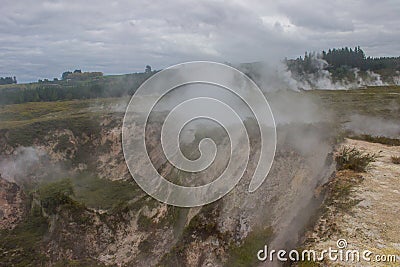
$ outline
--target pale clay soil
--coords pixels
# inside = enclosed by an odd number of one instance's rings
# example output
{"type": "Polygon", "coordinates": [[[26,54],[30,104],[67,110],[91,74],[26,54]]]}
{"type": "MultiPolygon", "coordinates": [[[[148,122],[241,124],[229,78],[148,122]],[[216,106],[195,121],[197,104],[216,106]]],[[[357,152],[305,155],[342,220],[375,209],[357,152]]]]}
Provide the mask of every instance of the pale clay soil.
{"type": "MultiPolygon", "coordinates": [[[[391,158],[393,156],[400,156],[400,147],[386,145],[356,140],[347,139],[343,145],[346,146],[355,147],[359,150],[366,153],[374,153],[378,155],[376,161],[371,163],[366,173],[361,173],[364,179],[361,183],[353,187],[351,197],[361,200],[358,204],[351,208],[350,212],[342,212],[334,216],[330,216],[326,219],[336,224],[337,228],[330,237],[321,236],[315,233],[312,235],[317,241],[311,243],[311,247],[307,246],[318,251],[331,247],[337,250],[336,241],[339,239],[346,239],[348,244],[347,249],[358,249],[361,255],[362,251],[367,249],[374,253],[371,257],[373,259],[374,255],[378,254],[383,255],[396,255],[396,263],[382,262],[366,262],[361,260],[359,263],[351,262],[341,262],[323,261],[322,266],[400,266],[400,164],[393,164],[391,158]]],[[[321,218],[317,223],[321,224],[321,218]]]]}

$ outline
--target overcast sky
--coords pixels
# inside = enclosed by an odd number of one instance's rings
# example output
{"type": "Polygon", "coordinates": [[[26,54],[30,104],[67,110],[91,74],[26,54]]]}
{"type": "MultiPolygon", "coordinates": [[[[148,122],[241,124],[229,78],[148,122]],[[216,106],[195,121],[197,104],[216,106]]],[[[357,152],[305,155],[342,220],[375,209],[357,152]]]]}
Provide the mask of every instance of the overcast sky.
{"type": "Polygon", "coordinates": [[[0,76],[17,76],[18,82],[37,81],[37,79],[60,77],[62,71],[78,69],[85,71],[101,71],[108,74],[130,73],[144,70],[145,65],[149,64],[155,69],[161,69],[173,64],[193,60],[209,60],[234,63],[297,57],[310,50],[318,51],[332,47],[353,46],[360,45],[369,56],[400,56],[400,0],[378,1],[374,0],[358,1],[322,1],[318,0],[302,1],[289,0],[281,1],[251,1],[247,0],[221,1],[176,0],[124,1],[99,0],[93,1],[40,1],[36,0],[28,1],[3,0],[0,12],[0,76]]]}

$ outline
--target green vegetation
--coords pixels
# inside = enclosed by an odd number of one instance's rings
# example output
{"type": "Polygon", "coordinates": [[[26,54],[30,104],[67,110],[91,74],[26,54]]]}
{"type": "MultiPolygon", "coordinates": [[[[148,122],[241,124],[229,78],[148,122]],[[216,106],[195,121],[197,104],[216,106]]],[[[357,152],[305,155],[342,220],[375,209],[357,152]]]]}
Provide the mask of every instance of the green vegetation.
{"type": "Polygon", "coordinates": [[[103,73],[101,72],[83,72],[80,70],[75,70],[74,72],[68,71],[64,72],[62,75],[62,80],[67,80],[65,79],[74,80],[86,80],[90,78],[95,78],[103,76],[103,73]]]}
{"type": "MultiPolygon", "coordinates": [[[[167,211],[164,217],[161,218],[158,223],[154,223],[152,219],[141,213],[139,214],[137,223],[138,225],[138,229],[144,231],[148,231],[156,228],[168,226],[174,227],[175,232],[176,234],[183,229],[185,222],[186,222],[187,214],[189,210],[188,208],[184,208],[172,206],[167,206],[167,211]]],[[[150,209],[155,207],[158,202],[152,198],[146,197],[145,202],[141,201],[135,202],[135,206],[139,208],[145,205],[149,207],[150,209]]]]}
{"type": "Polygon", "coordinates": [[[154,71],[144,71],[146,72],[121,75],[107,76],[103,76],[98,73],[67,73],[65,79],[50,81],[46,80],[28,84],[12,84],[0,85],[0,105],[33,102],[53,101],[96,98],[119,97],[127,95],[132,95],[143,82],[156,72],[154,71]]]}
{"type": "Polygon", "coordinates": [[[344,147],[336,156],[335,158],[337,165],[337,169],[339,170],[343,170],[347,169],[359,172],[365,172],[368,165],[376,159],[376,155],[375,154],[363,153],[355,148],[344,147]]]}
{"type": "Polygon", "coordinates": [[[152,219],[141,213],[138,218],[137,222],[138,228],[141,231],[147,231],[151,230],[154,226],[152,219]]]}
{"type": "Polygon", "coordinates": [[[379,58],[366,58],[364,51],[358,46],[353,49],[348,47],[337,49],[329,49],[328,52],[322,51],[322,58],[326,60],[330,64],[332,68],[339,68],[342,66],[347,66],[364,70],[375,70],[387,68],[397,69],[400,65],[400,57],[393,57],[389,58],[385,57],[379,58]]]}
{"type": "MultiPolygon", "coordinates": [[[[48,102],[20,104],[14,105],[0,106],[0,133],[4,136],[7,143],[12,146],[31,146],[36,141],[45,142],[44,137],[48,136],[50,132],[59,130],[63,131],[67,129],[71,130],[75,136],[82,136],[83,133],[87,136],[98,136],[100,133],[100,116],[104,114],[101,112],[92,112],[89,106],[95,105],[94,100],[85,100],[81,101],[48,102]]],[[[117,100],[109,99],[98,104],[110,105],[117,100]]],[[[65,141],[63,145],[68,145],[65,141]]]]}
{"type": "Polygon", "coordinates": [[[105,179],[101,179],[90,173],[85,172],[71,179],[74,191],[74,199],[79,202],[91,208],[106,209],[110,209],[117,206],[119,204],[127,202],[137,197],[141,191],[135,184],[124,181],[112,181],[105,179]]]}
{"type": "Polygon", "coordinates": [[[365,89],[351,90],[318,90],[304,91],[305,94],[317,97],[323,107],[332,112],[341,123],[347,122],[352,115],[357,114],[372,117],[377,117],[389,120],[398,120],[400,115],[398,110],[391,108],[400,107],[400,86],[380,86],[378,87],[369,87],[365,89]]]}
{"type": "Polygon", "coordinates": [[[67,179],[63,180],[46,184],[40,187],[37,192],[39,196],[39,199],[41,203],[41,207],[49,214],[56,214],[58,207],[59,207],[65,204],[72,204],[73,201],[71,197],[73,194],[73,190],[71,180],[67,179]]]}
{"type": "Polygon", "coordinates": [[[36,191],[42,207],[45,209],[46,213],[53,214],[57,212],[57,208],[61,206],[69,206],[86,207],[100,209],[111,209],[135,199],[141,191],[135,184],[124,181],[113,181],[99,178],[95,175],[87,172],[83,172],[76,176],[59,180],[54,182],[42,184],[36,191]]]}
{"type": "Polygon", "coordinates": [[[39,140],[43,141],[43,137],[47,135],[51,131],[69,129],[75,134],[79,136],[83,133],[87,134],[88,136],[95,135],[99,135],[100,126],[98,120],[98,118],[94,117],[89,114],[84,114],[82,115],[72,116],[68,118],[64,118],[52,119],[44,121],[36,121],[18,127],[8,128],[7,141],[9,145],[15,146],[17,145],[28,146],[32,145],[35,141],[39,140]]]}
{"type": "Polygon", "coordinates": [[[47,231],[48,227],[47,220],[43,217],[39,208],[35,207],[27,216],[24,221],[18,224],[13,230],[9,231],[6,230],[0,231],[0,262],[2,266],[43,266],[47,259],[40,251],[40,246],[43,240],[43,237],[47,231]]]}
{"type": "Polygon", "coordinates": [[[73,148],[73,146],[68,135],[64,134],[58,138],[58,142],[56,146],[55,146],[53,150],[56,152],[64,151],[68,149],[69,148],[73,148]]]}
{"type": "MultiPolygon", "coordinates": [[[[48,218],[57,218],[54,224],[73,222],[79,224],[75,227],[86,227],[92,224],[91,217],[87,212],[86,207],[73,199],[73,185],[71,179],[63,179],[58,181],[40,185],[38,189],[32,192],[26,207],[31,208],[23,222],[21,222],[12,230],[6,230],[0,231],[0,265],[9,266],[46,266],[50,263],[48,257],[42,253],[43,249],[46,245],[46,241],[45,237],[49,232],[49,227],[48,218]],[[51,215],[57,215],[56,217],[51,215]]],[[[62,260],[56,263],[55,266],[104,266],[91,259],[79,259],[75,260],[62,260]]],[[[71,245],[69,242],[63,242],[59,246],[67,247],[71,245]]],[[[60,242],[66,238],[62,237],[60,242]]],[[[52,235],[56,234],[53,231],[52,235]]]]}
{"type": "Polygon", "coordinates": [[[314,261],[312,261],[304,260],[306,261],[296,262],[296,266],[301,267],[316,267],[321,266],[320,264],[314,261]]]}
{"type": "Polygon", "coordinates": [[[45,212],[46,216],[64,213],[69,217],[75,222],[85,226],[90,225],[91,219],[86,213],[87,209],[84,204],[77,201],[73,198],[74,194],[74,189],[72,183],[70,179],[63,179],[58,181],[42,184],[34,193],[34,197],[38,199],[40,202],[41,209],[45,212]]]}
{"type": "Polygon", "coordinates": [[[0,85],[11,84],[16,84],[17,82],[15,75],[14,77],[0,77],[0,85]]]}
{"type": "Polygon", "coordinates": [[[152,251],[153,247],[156,244],[154,244],[148,240],[147,239],[142,241],[141,241],[138,246],[138,248],[141,252],[146,253],[148,253],[152,251]]]}
{"type": "Polygon", "coordinates": [[[392,76],[396,75],[396,71],[400,70],[400,57],[384,57],[376,58],[366,57],[364,51],[358,46],[353,49],[347,47],[336,49],[330,49],[317,54],[314,52],[305,53],[304,57],[300,57],[291,60],[287,60],[286,62],[290,71],[296,75],[301,75],[319,72],[321,66],[315,62],[315,58],[320,58],[326,61],[329,64],[324,68],[329,71],[335,81],[341,80],[341,81],[345,80],[355,81],[356,79],[354,72],[354,67],[363,72],[360,72],[361,76],[367,72],[365,71],[372,71],[377,72],[382,75],[383,78],[388,79],[392,76]]]}
{"type": "MultiPolygon", "coordinates": [[[[317,237],[322,235],[330,238],[335,235],[335,236],[343,234],[335,221],[334,217],[342,217],[344,213],[351,213],[353,207],[362,201],[362,199],[358,198],[353,192],[354,187],[360,185],[364,179],[360,174],[350,170],[344,170],[340,171],[337,171],[334,175],[323,187],[325,198],[317,213],[313,217],[310,221],[306,231],[317,232],[317,237]],[[316,222],[322,218],[323,224],[316,224],[316,222]]],[[[293,264],[296,266],[320,266],[324,265],[323,262],[304,261],[300,261],[293,264]]],[[[309,249],[309,244],[315,244],[316,239],[313,237],[308,237],[305,241],[297,250],[302,251],[305,249],[309,249]]]]}
{"type": "Polygon", "coordinates": [[[98,146],[94,140],[100,138],[101,131],[109,127],[114,127],[122,120],[122,116],[113,113],[113,107],[126,99],[112,99],[74,101],[30,103],[4,106],[0,106],[0,131],[1,141],[13,147],[21,146],[46,145],[50,142],[57,143],[53,150],[56,152],[66,152],[65,164],[71,164],[76,166],[80,163],[85,163],[91,171],[96,168],[95,156],[99,153],[108,153],[111,143],[107,141],[103,146],[98,146]],[[101,125],[102,120],[113,117],[113,122],[108,125],[101,125]],[[73,136],[71,138],[77,138],[79,142],[71,142],[69,130],[73,136]],[[60,135],[54,134],[56,131],[61,132],[69,131],[67,133],[60,135]],[[103,107],[102,109],[92,110],[91,106],[103,107]]]}
{"type": "MultiPolygon", "coordinates": [[[[226,242],[227,236],[219,231],[217,220],[221,203],[219,202],[215,202],[210,204],[209,204],[202,207],[198,214],[193,217],[186,228],[184,228],[179,240],[175,246],[167,253],[162,258],[159,266],[185,266],[185,259],[183,254],[188,245],[195,240],[206,240],[209,236],[214,236],[219,239],[221,245],[226,242]]],[[[171,207],[174,215],[169,218],[166,222],[176,222],[180,214],[184,214],[186,220],[188,208],[171,207]]]]}
{"type": "Polygon", "coordinates": [[[197,215],[193,217],[188,226],[184,229],[183,236],[189,240],[192,240],[192,234],[195,234],[199,238],[203,240],[212,235],[220,235],[218,228],[218,223],[215,219],[217,214],[217,205],[208,204],[208,205],[202,207],[202,210],[197,215]],[[215,218],[210,218],[211,216],[215,218]]]}
{"type": "Polygon", "coordinates": [[[351,171],[345,170],[346,171],[341,171],[337,173],[332,181],[327,185],[329,186],[328,191],[327,197],[324,204],[330,206],[332,206],[341,211],[347,212],[351,210],[351,208],[358,204],[362,200],[356,199],[351,197],[352,188],[359,184],[364,180],[362,176],[351,171]]]}
{"type": "MultiPolygon", "coordinates": [[[[105,76],[100,72],[82,72],[81,70],[69,71],[63,72],[61,80],[55,79],[51,81],[47,79],[41,80],[37,83],[23,84],[16,84],[16,79],[11,77],[1,78],[0,87],[0,105],[34,102],[54,101],[80,99],[101,98],[118,97],[132,95],[143,82],[157,72],[153,70],[147,65],[144,72],[121,75],[113,75],[105,76]]],[[[361,70],[357,76],[365,78],[369,74],[365,71],[371,70],[380,74],[383,80],[387,80],[393,83],[393,76],[397,75],[400,68],[400,57],[390,57],[374,58],[366,57],[363,51],[360,47],[350,48],[345,47],[338,49],[329,49],[328,52],[323,51],[318,56],[328,62],[326,69],[331,73],[334,80],[347,80],[353,82],[357,82],[353,67],[361,70]]],[[[316,73],[320,67],[312,61],[317,57],[315,52],[311,53],[306,52],[304,57],[286,61],[289,70],[296,76],[300,76],[304,74],[316,73]]],[[[249,73],[250,77],[258,74],[249,73]]]]}
{"type": "Polygon", "coordinates": [[[256,265],[258,261],[256,253],[261,249],[263,249],[266,244],[270,241],[273,234],[272,228],[269,227],[264,229],[256,229],[251,232],[244,240],[243,244],[239,245],[232,245],[230,249],[230,257],[225,266],[252,266],[256,265]]]}
{"type": "Polygon", "coordinates": [[[42,102],[0,106],[0,135],[7,144],[15,147],[19,145],[26,146],[31,146],[35,144],[47,144],[49,138],[58,143],[54,150],[57,151],[64,151],[76,145],[75,158],[71,158],[76,163],[85,162],[93,152],[102,152],[111,146],[109,142],[102,146],[96,147],[90,142],[79,142],[73,145],[65,134],[58,137],[51,134],[52,132],[70,130],[75,137],[84,139],[88,138],[99,138],[102,129],[106,127],[115,127],[122,120],[122,116],[114,113],[113,107],[128,99],[122,98],[108,98],[110,99],[64,101],[60,102],[42,102]],[[110,117],[114,118],[108,126],[101,125],[102,120],[110,117]]]}
{"type": "MultiPolygon", "coordinates": [[[[95,104],[94,100],[73,100],[71,101],[47,102],[41,102],[7,105],[0,106],[0,118],[3,122],[6,121],[13,121],[17,122],[21,121],[25,121],[29,122],[31,120],[40,118],[42,120],[49,117],[67,116],[73,114],[84,111],[88,107],[95,104]]],[[[101,105],[104,102],[100,102],[101,105]]]]}

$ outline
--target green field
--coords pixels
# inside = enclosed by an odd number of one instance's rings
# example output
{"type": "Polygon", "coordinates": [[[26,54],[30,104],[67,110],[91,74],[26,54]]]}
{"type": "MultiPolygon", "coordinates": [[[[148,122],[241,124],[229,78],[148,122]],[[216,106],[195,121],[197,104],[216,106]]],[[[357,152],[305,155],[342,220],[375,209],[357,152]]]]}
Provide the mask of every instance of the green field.
{"type": "Polygon", "coordinates": [[[380,117],[387,119],[399,120],[400,116],[400,86],[381,86],[379,87],[369,87],[365,89],[349,90],[318,90],[306,91],[306,93],[318,97],[321,101],[322,106],[326,107],[335,112],[337,118],[342,119],[350,115],[355,114],[380,117]]]}

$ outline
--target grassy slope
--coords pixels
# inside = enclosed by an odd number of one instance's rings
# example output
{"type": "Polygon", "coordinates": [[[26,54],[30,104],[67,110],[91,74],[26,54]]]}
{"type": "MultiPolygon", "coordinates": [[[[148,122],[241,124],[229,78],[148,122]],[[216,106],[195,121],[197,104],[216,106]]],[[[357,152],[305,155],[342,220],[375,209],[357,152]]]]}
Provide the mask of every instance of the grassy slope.
{"type": "Polygon", "coordinates": [[[20,104],[0,105],[0,129],[11,129],[20,126],[25,126],[37,122],[46,122],[67,119],[72,119],[76,117],[83,117],[93,115],[102,115],[107,111],[102,112],[99,108],[95,109],[95,107],[104,106],[115,104],[126,99],[127,98],[106,98],[104,99],[96,99],[74,100],[65,101],[45,102],[32,102],[20,104]]]}
{"type": "MultiPolygon", "coordinates": [[[[82,117],[92,115],[103,115],[101,109],[94,110],[89,108],[115,104],[121,101],[127,101],[126,97],[121,98],[108,98],[46,102],[33,102],[21,104],[8,105],[0,106],[0,129],[8,129],[31,124],[35,122],[44,122],[66,118],[82,117]]],[[[305,91],[305,93],[320,98],[326,108],[332,109],[340,118],[356,113],[371,116],[380,116],[387,118],[398,119],[398,114],[391,112],[390,107],[394,105],[400,106],[400,86],[384,86],[382,87],[370,87],[366,89],[352,90],[321,90],[305,91]]]]}

